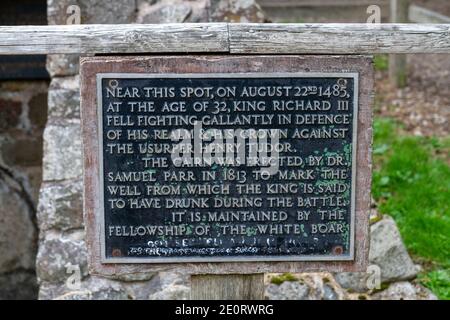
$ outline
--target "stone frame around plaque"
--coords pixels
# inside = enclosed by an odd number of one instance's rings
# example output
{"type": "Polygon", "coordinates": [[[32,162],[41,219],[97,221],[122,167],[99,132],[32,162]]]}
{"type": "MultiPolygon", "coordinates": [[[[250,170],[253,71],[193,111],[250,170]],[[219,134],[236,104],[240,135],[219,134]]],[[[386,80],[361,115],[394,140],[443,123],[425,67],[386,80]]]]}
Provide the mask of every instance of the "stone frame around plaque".
{"type": "Polygon", "coordinates": [[[90,268],[93,273],[109,276],[137,273],[170,270],[188,273],[248,273],[271,272],[337,271],[364,271],[367,265],[368,255],[368,221],[370,205],[371,159],[371,106],[373,82],[372,58],[365,56],[220,56],[203,56],[94,57],[81,59],[81,82],[82,128],[84,147],[84,213],[89,255],[88,259],[90,268]],[[102,206],[101,147],[99,114],[97,109],[98,101],[97,79],[105,74],[148,74],[152,77],[182,74],[186,76],[218,77],[218,75],[231,74],[262,75],[267,74],[290,75],[294,74],[311,77],[315,75],[335,73],[357,75],[355,85],[359,93],[354,95],[357,108],[355,113],[354,134],[353,145],[357,145],[352,168],[354,185],[352,199],[353,248],[354,256],[346,260],[314,259],[308,258],[293,259],[289,256],[278,259],[241,259],[237,258],[208,260],[187,258],[172,263],[176,258],[164,259],[150,263],[134,259],[130,260],[106,259],[102,247],[102,235],[104,236],[102,221],[102,206]]]}

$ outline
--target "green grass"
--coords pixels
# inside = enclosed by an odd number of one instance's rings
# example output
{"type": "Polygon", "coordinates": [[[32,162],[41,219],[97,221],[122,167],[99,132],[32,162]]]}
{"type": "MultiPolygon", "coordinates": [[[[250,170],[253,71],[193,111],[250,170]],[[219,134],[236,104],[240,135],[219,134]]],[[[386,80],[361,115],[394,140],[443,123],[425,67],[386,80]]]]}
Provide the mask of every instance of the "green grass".
{"type": "Polygon", "coordinates": [[[380,71],[387,71],[389,66],[388,55],[383,54],[379,54],[374,56],[373,61],[375,70],[380,71]]]}
{"type": "Polygon", "coordinates": [[[396,221],[405,244],[412,256],[425,262],[428,270],[419,277],[420,281],[434,291],[440,298],[450,299],[449,293],[450,283],[449,277],[450,269],[450,138],[445,139],[416,137],[402,134],[399,124],[389,119],[377,119],[374,123],[374,169],[372,191],[378,205],[380,212],[391,215],[396,221]]]}
{"type": "Polygon", "coordinates": [[[450,269],[442,270],[436,270],[426,273],[420,275],[419,278],[420,282],[426,286],[430,289],[435,293],[442,299],[450,300],[450,269]]]}

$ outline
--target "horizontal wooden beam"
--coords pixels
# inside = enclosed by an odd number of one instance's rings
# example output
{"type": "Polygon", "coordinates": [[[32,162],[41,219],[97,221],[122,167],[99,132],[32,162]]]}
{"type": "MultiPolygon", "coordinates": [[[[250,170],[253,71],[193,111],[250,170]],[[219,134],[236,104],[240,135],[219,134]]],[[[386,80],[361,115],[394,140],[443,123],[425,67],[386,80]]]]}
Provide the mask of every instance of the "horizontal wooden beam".
{"type": "Polygon", "coordinates": [[[199,24],[188,23],[184,24],[141,24],[87,25],[16,26],[0,26],[0,54],[50,54],[59,53],[66,54],[121,53],[166,53],[171,52],[175,53],[194,52],[229,52],[227,23],[209,23],[199,24]]]}
{"type": "Polygon", "coordinates": [[[311,54],[431,53],[450,53],[450,24],[296,24],[250,24],[200,23],[198,24],[162,24],[146,25],[138,24],[116,25],[80,25],[58,26],[0,26],[0,54],[94,54],[171,53],[221,53],[244,54],[250,53],[311,54]]]}
{"type": "Polygon", "coordinates": [[[229,24],[230,38],[230,53],[272,53],[297,54],[353,54],[392,53],[450,53],[450,25],[400,24],[229,24]]]}

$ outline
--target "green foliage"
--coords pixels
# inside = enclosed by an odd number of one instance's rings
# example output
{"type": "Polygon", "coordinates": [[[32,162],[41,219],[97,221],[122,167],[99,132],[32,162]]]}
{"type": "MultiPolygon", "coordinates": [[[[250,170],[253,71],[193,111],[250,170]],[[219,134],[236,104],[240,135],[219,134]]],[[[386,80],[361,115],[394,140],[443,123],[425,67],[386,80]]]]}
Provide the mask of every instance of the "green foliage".
{"type": "MultiPolygon", "coordinates": [[[[450,267],[450,168],[449,164],[450,154],[450,139],[444,139],[407,136],[401,133],[400,126],[391,119],[377,119],[374,124],[374,146],[373,150],[374,164],[372,191],[377,202],[380,212],[393,216],[397,223],[403,239],[409,251],[415,256],[427,260],[444,269],[450,267]]],[[[428,285],[438,286],[441,282],[429,280],[428,285]]],[[[449,284],[447,276],[442,282],[449,284]]],[[[443,291],[447,290],[444,285],[443,291]]],[[[438,295],[440,290],[435,291],[438,295]]]]}
{"type": "Polygon", "coordinates": [[[298,280],[295,276],[290,273],[284,273],[284,274],[272,277],[271,279],[271,283],[278,285],[286,281],[298,281],[298,280]]]}
{"type": "Polygon", "coordinates": [[[442,270],[437,270],[424,274],[419,275],[419,281],[430,289],[437,294],[440,299],[450,300],[450,269],[444,269],[442,270]]]}
{"type": "Polygon", "coordinates": [[[389,64],[388,59],[388,55],[379,54],[374,56],[373,61],[375,70],[380,71],[387,71],[388,69],[389,64]]]}

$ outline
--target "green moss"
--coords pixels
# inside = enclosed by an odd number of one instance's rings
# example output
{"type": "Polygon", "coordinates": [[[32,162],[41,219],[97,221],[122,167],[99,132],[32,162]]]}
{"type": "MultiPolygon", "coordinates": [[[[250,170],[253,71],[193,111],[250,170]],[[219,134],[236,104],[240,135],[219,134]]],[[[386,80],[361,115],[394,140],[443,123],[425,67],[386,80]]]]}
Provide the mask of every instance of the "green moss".
{"type": "Polygon", "coordinates": [[[298,281],[298,278],[297,278],[293,275],[290,273],[284,273],[281,275],[275,276],[271,278],[271,283],[278,285],[286,281],[298,281]]]}
{"type": "Polygon", "coordinates": [[[375,293],[380,292],[387,289],[388,288],[390,284],[388,283],[381,283],[379,288],[376,288],[372,290],[372,293],[375,293]]]}
{"type": "Polygon", "coordinates": [[[371,217],[371,219],[370,217],[369,224],[373,224],[381,220],[382,220],[382,215],[378,215],[374,217],[371,217]]]}

